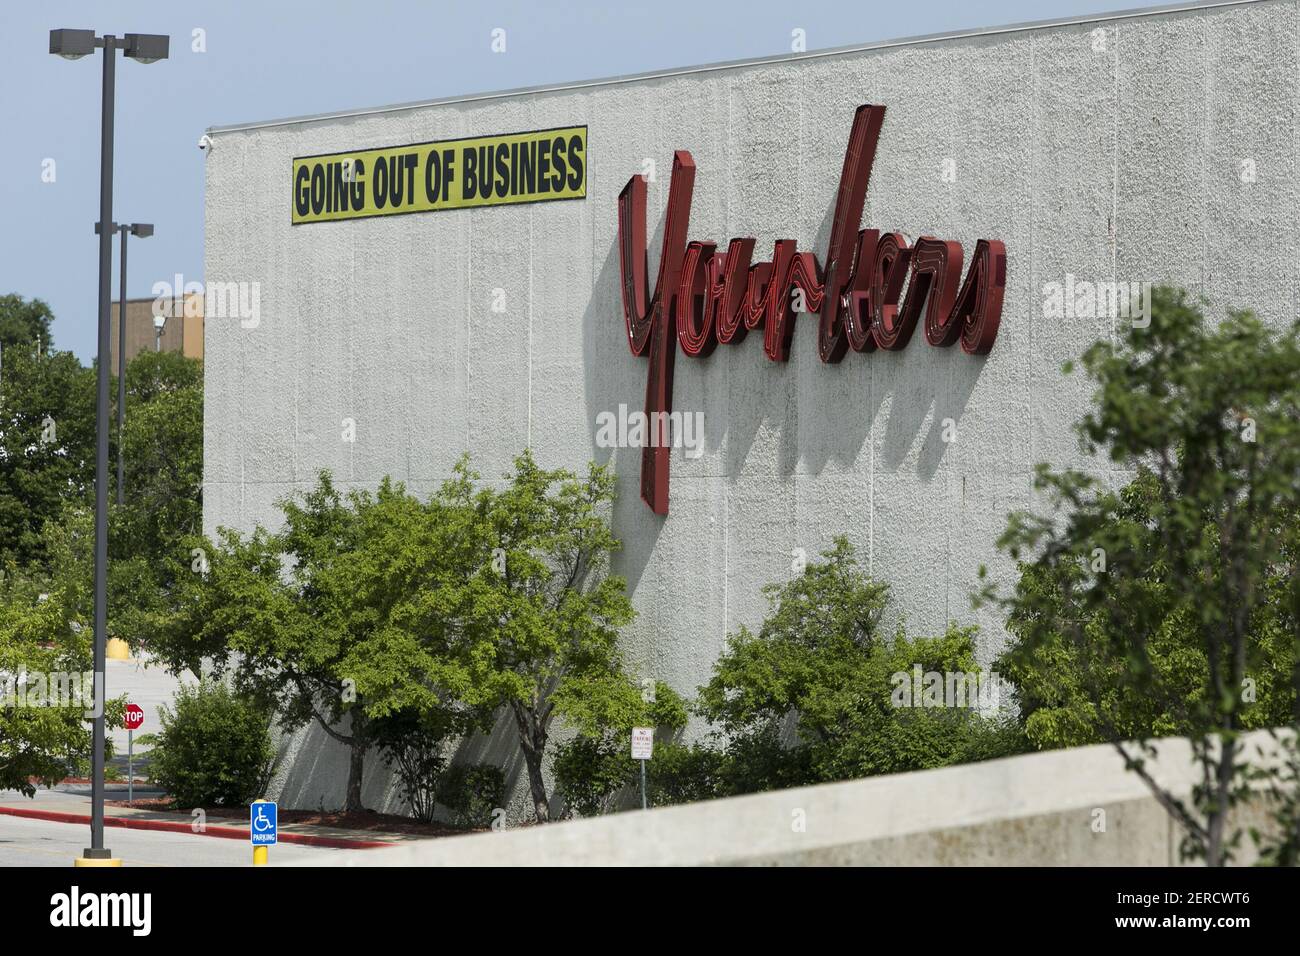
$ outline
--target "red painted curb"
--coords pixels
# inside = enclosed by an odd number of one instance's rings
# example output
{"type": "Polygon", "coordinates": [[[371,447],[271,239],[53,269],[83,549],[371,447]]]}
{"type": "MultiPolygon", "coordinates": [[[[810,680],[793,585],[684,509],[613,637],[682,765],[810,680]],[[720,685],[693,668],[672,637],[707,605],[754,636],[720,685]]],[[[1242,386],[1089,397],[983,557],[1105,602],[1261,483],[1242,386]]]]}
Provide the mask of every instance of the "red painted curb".
{"type": "MultiPolygon", "coordinates": [[[[201,832],[195,832],[190,824],[177,821],[158,820],[106,815],[104,819],[105,826],[141,830],[190,833],[196,835],[230,839],[249,840],[249,830],[231,826],[209,825],[201,832]]],[[[397,846],[389,841],[358,840],[281,831],[278,836],[279,842],[340,849],[365,849],[397,846]]],[[[0,814],[48,821],[89,825],[91,816],[67,812],[0,806],[0,814]]]]}

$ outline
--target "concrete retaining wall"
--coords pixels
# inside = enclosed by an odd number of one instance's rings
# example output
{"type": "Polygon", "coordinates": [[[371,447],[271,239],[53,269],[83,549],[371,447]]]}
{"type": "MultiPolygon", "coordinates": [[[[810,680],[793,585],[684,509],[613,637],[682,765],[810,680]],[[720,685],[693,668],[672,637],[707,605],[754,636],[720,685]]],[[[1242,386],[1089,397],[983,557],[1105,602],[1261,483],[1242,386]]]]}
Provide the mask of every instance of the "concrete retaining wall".
{"type": "MultiPolygon", "coordinates": [[[[804,788],[579,821],[419,842],[406,846],[347,855],[344,865],[661,866],[684,865],[939,865],[1166,866],[1179,864],[1180,831],[1109,744],[1023,756],[972,765],[804,788]]],[[[1158,759],[1148,765],[1157,780],[1185,799],[1196,772],[1186,740],[1160,741],[1158,759]]],[[[1273,759],[1277,744],[1265,731],[1249,736],[1249,753],[1257,759],[1273,759]]],[[[1269,825],[1262,801],[1237,812],[1233,826],[1269,825]]],[[[1250,864],[1257,856],[1247,836],[1236,864],[1250,864]]]]}

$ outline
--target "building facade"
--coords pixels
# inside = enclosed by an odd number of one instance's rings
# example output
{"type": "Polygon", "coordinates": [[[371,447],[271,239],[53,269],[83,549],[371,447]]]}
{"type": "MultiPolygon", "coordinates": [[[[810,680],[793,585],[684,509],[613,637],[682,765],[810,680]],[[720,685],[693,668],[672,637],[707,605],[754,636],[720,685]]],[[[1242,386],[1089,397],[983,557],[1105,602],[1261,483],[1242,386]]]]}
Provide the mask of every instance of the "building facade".
{"type": "MultiPolygon", "coordinates": [[[[202,295],[190,294],[180,299],[139,298],[126,300],[126,355],[128,362],[141,352],[160,350],[178,352],[201,361],[204,357],[204,330],[203,299],[202,295]],[[160,331],[155,320],[156,313],[165,319],[160,331]]],[[[111,305],[110,319],[111,329],[111,368],[116,370],[118,366],[120,301],[116,300],[111,305]]]]}
{"type": "MultiPolygon", "coordinates": [[[[981,564],[1005,582],[1014,570],[993,549],[1009,511],[1033,505],[1032,472],[1039,461],[1108,473],[1108,464],[1083,457],[1072,427],[1090,403],[1090,383],[1061,366],[1132,318],[1114,292],[1170,282],[1206,296],[1213,310],[1246,305],[1280,326],[1296,315],[1300,3],[1266,0],[1160,9],[326,116],[215,128],[207,161],[206,276],[260,302],[260,315],[207,316],[204,528],[275,525],[277,498],[308,488],[325,467],[345,486],[371,488],[390,474],[421,495],[437,486],[465,450],[485,477],[500,477],[525,445],[548,467],[612,461],[620,488],[612,523],[624,546],[616,561],[639,615],[624,635],[630,665],[689,694],[706,678],[730,631],[760,622],[767,607],[759,591],[844,533],[894,596],[893,611],[913,635],[939,633],[949,621],[980,625],[980,657],[989,661],[1006,637],[995,612],[971,608],[981,564]],[[923,235],[960,247],[955,281],[971,280],[967,327],[1002,298],[988,349],[929,345],[931,311],[941,340],[949,310],[924,303],[907,347],[847,354],[827,364],[816,301],[789,315],[775,302],[766,328],[693,358],[670,328],[657,347],[673,349],[672,410],[702,417],[702,441],[651,463],[650,504],[669,476],[666,514],[643,501],[643,450],[610,446],[602,426],[644,408],[656,344],[635,319],[651,306],[662,248],[753,237],[752,262],[777,260],[785,294],[825,292],[842,231],[877,230],[878,284],[888,288],[896,257],[879,252],[889,232],[913,251],[923,235]],[[863,105],[884,106],[860,216],[837,224],[855,119],[863,105]],[[645,290],[619,277],[637,265],[638,175],[642,175],[649,266],[645,290]],[[542,198],[535,141],[505,135],[559,130],[549,155],[556,193],[542,198]],[[694,168],[688,226],[666,215],[675,173],[682,184],[694,168]],[[457,206],[455,185],[504,156],[493,183],[457,206]],[[464,146],[416,146],[488,137],[482,164],[464,146]],[[807,282],[789,278],[795,262],[814,273],[807,282]],[[382,164],[387,213],[376,206],[382,164]],[[566,173],[555,174],[562,139],[566,173]]],[[[297,736],[277,784],[282,801],[341,803],[347,763],[343,750],[310,730],[297,736]]],[[[692,245],[681,272],[708,278],[706,248],[692,245]]],[[[371,806],[386,800],[387,782],[378,775],[365,788],[371,806]]],[[[504,757],[512,750],[505,730],[481,750],[504,757]]],[[[872,283],[843,285],[843,310],[872,283]]],[[[703,298],[695,299],[688,333],[700,330],[703,298]]]]}

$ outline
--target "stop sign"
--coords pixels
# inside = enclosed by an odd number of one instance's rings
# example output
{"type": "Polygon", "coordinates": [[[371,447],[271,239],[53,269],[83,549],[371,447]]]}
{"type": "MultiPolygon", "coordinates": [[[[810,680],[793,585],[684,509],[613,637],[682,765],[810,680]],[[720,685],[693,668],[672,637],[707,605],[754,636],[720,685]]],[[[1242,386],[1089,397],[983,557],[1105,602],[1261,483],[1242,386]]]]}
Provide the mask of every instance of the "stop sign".
{"type": "Polygon", "coordinates": [[[138,704],[130,703],[125,707],[124,721],[126,729],[131,730],[138,729],[144,723],[144,711],[138,704]]]}

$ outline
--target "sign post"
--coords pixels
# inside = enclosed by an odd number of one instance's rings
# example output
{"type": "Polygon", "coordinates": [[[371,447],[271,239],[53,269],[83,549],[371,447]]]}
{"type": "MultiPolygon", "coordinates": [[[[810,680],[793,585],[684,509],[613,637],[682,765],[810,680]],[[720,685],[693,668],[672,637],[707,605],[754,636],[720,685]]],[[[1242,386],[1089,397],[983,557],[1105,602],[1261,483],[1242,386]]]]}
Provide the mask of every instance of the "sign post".
{"type": "Polygon", "coordinates": [[[134,730],[139,728],[144,723],[144,713],[142,708],[134,703],[127,703],[124,714],[124,724],[128,732],[128,805],[133,805],[133,736],[134,730]]]}
{"type": "Polygon", "coordinates": [[[277,818],[278,806],[274,802],[258,799],[250,804],[250,841],[253,847],[253,866],[267,866],[269,853],[268,847],[277,843],[277,818]]]}
{"type": "Polygon", "coordinates": [[[646,766],[646,761],[651,759],[653,750],[654,728],[634,727],[631,732],[631,754],[633,759],[640,761],[641,794],[642,810],[647,809],[646,766]]]}

